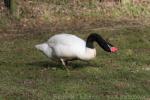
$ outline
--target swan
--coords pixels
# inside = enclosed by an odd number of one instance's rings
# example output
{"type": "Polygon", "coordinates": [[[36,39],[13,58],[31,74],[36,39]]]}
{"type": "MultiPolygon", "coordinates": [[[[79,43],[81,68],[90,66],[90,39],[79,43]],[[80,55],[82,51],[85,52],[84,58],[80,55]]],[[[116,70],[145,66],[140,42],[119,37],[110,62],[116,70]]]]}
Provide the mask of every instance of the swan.
{"type": "Polygon", "coordinates": [[[88,37],[86,41],[80,38],[75,35],[65,33],[62,33],[51,36],[46,42],[39,44],[35,45],[36,48],[41,51],[48,57],[51,59],[56,60],[60,60],[67,70],[67,68],[66,66],[68,61],[75,60],[80,60],[87,61],[92,59],[96,57],[96,49],[94,47],[94,42],[97,42],[100,47],[104,50],[108,52],[110,52],[114,53],[118,51],[118,48],[114,47],[113,45],[106,41],[97,33],[91,33],[88,37]]]}

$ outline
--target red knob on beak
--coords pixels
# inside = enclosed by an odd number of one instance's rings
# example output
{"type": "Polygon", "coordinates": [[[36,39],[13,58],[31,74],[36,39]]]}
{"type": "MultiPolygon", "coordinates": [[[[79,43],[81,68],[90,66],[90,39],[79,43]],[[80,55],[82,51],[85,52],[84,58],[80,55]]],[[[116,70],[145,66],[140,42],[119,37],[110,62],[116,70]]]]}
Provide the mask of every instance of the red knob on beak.
{"type": "Polygon", "coordinates": [[[118,48],[114,47],[111,47],[111,52],[114,53],[118,51],[118,48]]]}

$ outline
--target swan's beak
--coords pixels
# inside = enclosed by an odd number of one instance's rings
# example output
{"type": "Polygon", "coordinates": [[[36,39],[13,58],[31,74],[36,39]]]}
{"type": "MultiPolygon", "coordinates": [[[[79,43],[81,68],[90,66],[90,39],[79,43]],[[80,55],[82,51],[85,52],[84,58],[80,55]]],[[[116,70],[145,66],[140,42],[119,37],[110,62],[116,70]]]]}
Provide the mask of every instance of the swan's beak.
{"type": "Polygon", "coordinates": [[[114,53],[118,51],[118,48],[114,47],[112,47],[110,48],[112,53],[114,53]]]}

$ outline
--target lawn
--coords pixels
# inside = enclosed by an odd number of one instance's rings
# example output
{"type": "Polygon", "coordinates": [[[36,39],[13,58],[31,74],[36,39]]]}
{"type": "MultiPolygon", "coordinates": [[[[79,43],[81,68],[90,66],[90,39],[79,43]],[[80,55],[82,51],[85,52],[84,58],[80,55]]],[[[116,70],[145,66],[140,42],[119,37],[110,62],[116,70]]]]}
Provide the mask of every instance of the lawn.
{"type": "MultiPolygon", "coordinates": [[[[52,61],[40,52],[35,49],[34,45],[45,41],[54,33],[46,32],[39,34],[32,34],[32,30],[29,34],[23,36],[9,37],[5,37],[0,39],[0,96],[0,100],[108,100],[149,100],[150,98],[150,27],[144,27],[126,28],[122,28],[112,29],[97,29],[92,31],[100,33],[103,37],[119,48],[118,52],[113,54],[105,52],[95,44],[97,49],[97,57],[89,62],[75,61],[69,63],[70,75],[69,77],[66,71],[61,64],[62,63],[52,61]]],[[[82,32],[75,32],[75,31],[71,34],[75,34],[84,39],[92,32],[90,31],[82,32]]]]}

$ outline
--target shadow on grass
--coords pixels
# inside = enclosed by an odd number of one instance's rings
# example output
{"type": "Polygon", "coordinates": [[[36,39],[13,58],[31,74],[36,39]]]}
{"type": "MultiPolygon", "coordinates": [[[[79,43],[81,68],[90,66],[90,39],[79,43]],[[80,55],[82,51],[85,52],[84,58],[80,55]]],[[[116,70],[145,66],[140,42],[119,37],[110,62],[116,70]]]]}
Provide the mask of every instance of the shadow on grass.
{"type": "MultiPolygon", "coordinates": [[[[64,67],[61,62],[46,61],[45,61],[39,61],[35,62],[27,63],[26,65],[37,67],[46,68],[55,68],[64,69],[64,67]]],[[[67,66],[68,67],[72,69],[85,68],[83,67],[92,66],[94,67],[95,65],[89,62],[75,61],[71,62],[69,62],[67,66]]]]}
{"type": "Polygon", "coordinates": [[[49,61],[38,61],[34,62],[27,63],[25,64],[31,66],[35,67],[48,68],[55,68],[56,67],[62,69],[62,67],[61,63],[49,61]]]}

